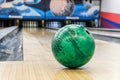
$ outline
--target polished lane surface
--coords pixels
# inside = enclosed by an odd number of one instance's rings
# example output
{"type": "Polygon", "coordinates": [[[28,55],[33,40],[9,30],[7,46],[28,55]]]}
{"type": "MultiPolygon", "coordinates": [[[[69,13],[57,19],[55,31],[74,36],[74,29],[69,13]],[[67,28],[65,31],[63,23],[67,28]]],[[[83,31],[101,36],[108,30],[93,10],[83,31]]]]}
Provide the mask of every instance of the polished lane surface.
{"type": "Polygon", "coordinates": [[[23,43],[24,57],[24,61],[8,62],[0,62],[0,80],[120,80],[120,57],[119,59],[120,53],[120,44],[112,43],[104,41],[99,40],[95,40],[96,44],[96,48],[95,53],[93,57],[90,61],[89,63],[88,63],[84,66],[78,69],[72,70],[73,69],[68,69],[58,63],[54,58],[51,51],[51,42],[52,38],[56,31],[55,30],[43,29],[38,29],[32,28],[34,29],[23,29],[23,43]]]}

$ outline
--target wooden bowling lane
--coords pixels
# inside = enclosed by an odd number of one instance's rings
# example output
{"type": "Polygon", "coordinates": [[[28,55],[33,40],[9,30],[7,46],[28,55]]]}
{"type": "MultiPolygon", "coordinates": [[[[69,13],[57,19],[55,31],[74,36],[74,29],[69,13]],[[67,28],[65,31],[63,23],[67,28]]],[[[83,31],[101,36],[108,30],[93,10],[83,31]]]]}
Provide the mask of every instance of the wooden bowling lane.
{"type": "Polygon", "coordinates": [[[120,57],[119,59],[120,53],[120,44],[117,44],[103,41],[99,40],[96,40],[96,48],[95,53],[93,57],[90,61],[89,63],[88,63],[84,66],[78,69],[72,70],[73,69],[68,69],[59,64],[54,58],[51,51],[51,40],[53,36],[56,31],[47,29],[33,29],[27,30],[29,29],[23,29],[23,37],[24,61],[6,62],[0,62],[0,80],[120,80],[120,57]]]}
{"type": "MultiPolygon", "coordinates": [[[[103,41],[99,40],[96,40],[96,47],[95,54],[89,63],[82,67],[83,72],[85,71],[86,74],[84,75],[88,75],[89,78],[91,78],[86,80],[104,80],[108,79],[110,80],[114,80],[114,78],[116,78],[115,80],[118,78],[119,80],[120,78],[118,74],[120,73],[119,71],[120,69],[119,70],[120,65],[118,64],[120,64],[120,60],[119,58],[120,54],[118,53],[120,53],[119,48],[120,50],[120,44],[117,44],[103,41]]],[[[51,65],[51,68],[55,68],[54,70],[52,69],[50,70],[54,71],[56,69],[56,66],[58,70],[62,70],[65,68],[62,66],[58,63],[57,63],[52,54],[50,47],[51,40],[53,36],[56,31],[47,29],[41,29],[34,32],[35,31],[27,32],[25,29],[24,34],[26,34],[25,38],[26,36],[31,37],[31,35],[33,40],[30,40],[34,42],[29,42],[30,45],[31,43],[31,45],[36,42],[36,46],[37,44],[39,48],[35,48],[35,46],[29,46],[33,49],[36,49],[36,54],[34,55],[37,55],[38,57],[35,56],[35,59],[33,56],[33,52],[31,51],[32,56],[30,54],[26,54],[28,55],[24,56],[25,60],[40,60],[44,62],[44,61],[48,61],[48,65],[51,65]],[[40,53],[44,53],[42,54],[38,54],[38,52],[40,53]],[[30,58],[32,57],[33,57],[34,58],[30,58]]],[[[66,71],[67,73],[67,76],[72,77],[70,76],[75,77],[75,80],[77,80],[77,78],[83,78],[81,77],[76,77],[68,74],[71,74],[67,72],[71,72],[72,71],[66,71]]],[[[78,73],[77,75],[84,74],[80,71],[81,69],[80,70],[76,70],[74,71],[73,69],[73,73],[77,73],[76,71],[78,71],[78,73]]],[[[31,49],[26,45],[25,44],[26,48],[31,49]]],[[[28,51],[29,52],[24,52],[26,53],[30,52],[28,51]]],[[[27,40],[26,42],[28,42],[27,40]]]]}

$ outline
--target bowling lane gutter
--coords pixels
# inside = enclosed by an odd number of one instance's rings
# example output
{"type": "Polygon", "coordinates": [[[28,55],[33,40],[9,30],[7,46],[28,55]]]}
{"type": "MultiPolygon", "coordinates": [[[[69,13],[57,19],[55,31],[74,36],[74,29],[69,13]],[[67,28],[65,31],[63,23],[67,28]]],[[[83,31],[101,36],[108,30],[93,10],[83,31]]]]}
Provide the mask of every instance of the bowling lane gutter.
{"type": "Polygon", "coordinates": [[[120,29],[116,29],[104,28],[91,28],[87,27],[88,30],[90,30],[96,40],[97,39],[107,41],[109,42],[120,43],[120,29]]]}
{"type": "Polygon", "coordinates": [[[16,27],[18,26],[10,26],[12,27],[5,28],[0,30],[0,41],[4,38],[9,34],[18,28],[16,27]]]}
{"type": "Polygon", "coordinates": [[[116,34],[111,34],[113,33],[107,34],[109,33],[102,33],[104,32],[100,33],[99,31],[99,33],[92,31],[90,32],[94,35],[92,36],[101,36],[113,38],[118,39],[120,39],[120,35],[116,34]]]}
{"type": "MultiPolygon", "coordinates": [[[[87,28],[92,34],[96,40],[97,39],[111,42],[120,43],[120,29],[115,29],[101,28],[87,28]]],[[[47,29],[51,29],[56,31],[61,28],[49,28],[47,29]]]]}
{"type": "MultiPolygon", "coordinates": [[[[106,29],[102,28],[103,29],[96,28],[98,29],[94,28],[87,28],[89,31],[90,29],[90,31],[93,35],[94,36],[95,35],[107,37],[113,38],[120,39],[120,30],[120,29],[112,29],[114,30],[110,29],[106,29]],[[113,34],[112,32],[116,32],[119,33],[119,34],[114,34],[116,33],[113,34]],[[105,32],[100,32],[100,31],[104,31],[105,32]],[[110,33],[105,33],[108,32],[110,33]]],[[[59,28],[49,28],[47,29],[57,30],[61,28],[59,28]]]]}
{"type": "Polygon", "coordinates": [[[101,31],[92,31],[90,30],[96,40],[97,39],[102,40],[110,42],[120,43],[120,33],[118,31],[117,33],[104,31],[105,32],[101,31]]]}
{"type": "Polygon", "coordinates": [[[120,29],[116,29],[112,28],[113,29],[109,28],[91,28],[87,27],[87,29],[92,30],[101,31],[114,32],[120,32],[120,29]]]}

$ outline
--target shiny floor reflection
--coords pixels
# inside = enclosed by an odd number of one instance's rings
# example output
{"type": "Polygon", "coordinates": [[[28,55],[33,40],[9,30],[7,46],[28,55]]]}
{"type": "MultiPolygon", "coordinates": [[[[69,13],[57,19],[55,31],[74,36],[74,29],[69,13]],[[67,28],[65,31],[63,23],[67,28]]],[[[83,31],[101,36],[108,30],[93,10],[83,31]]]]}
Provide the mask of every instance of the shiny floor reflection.
{"type": "Polygon", "coordinates": [[[61,69],[63,70],[59,70],[54,73],[51,77],[51,80],[93,80],[92,76],[91,76],[90,72],[84,69],[74,69],[76,70],[69,69],[61,69]]]}
{"type": "MultiPolygon", "coordinates": [[[[93,57],[90,61],[90,62],[83,66],[85,69],[89,71],[88,73],[92,78],[89,79],[98,80],[119,80],[120,78],[119,73],[120,75],[120,68],[119,70],[120,64],[120,57],[119,59],[120,53],[120,44],[113,43],[105,41],[99,40],[95,40],[96,42],[96,46],[95,53],[93,57]]],[[[51,48],[51,42],[52,38],[56,31],[56,30],[43,29],[39,29],[39,30],[32,32],[30,32],[26,30],[24,30],[24,47],[26,48],[25,52],[25,56],[24,57],[25,61],[42,61],[46,63],[48,63],[49,66],[56,67],[56,65],[58,69],[57,70],[59,69],[60,72],[64,73],[66,74],[62,74],[64,75],[58,73],[58,77],[61,76],[75,77],[74,74],[75,72],[75,74],[78,72],[73,71],[73,74],[68,76],[69,73],[65,73],[67,72],[63,70],[61,71],[61,68],[65,68],[58,63],[54,61],[56,61],[52,55],[51,48]],[[30,39],[28,43],[27,38],[31,38],[30,39]],[[33,47],[27,45],[31,45],[35,46],[33,47]],[[34,47],[36,46],[38,46],[39,47],[34,47]],[[33,49],[34,48],[34,51],[33,49]],[[52,62],[53,61],[55,62],[52,62]]],[[[51,75],[54,70],[57,75],[56,69],[57,68],[52,68],[51,73],[51,75]]],[[[52,78],[53,80],[57,78],[54,74],[53,76],[55,78],[52,78]]],[[[81,76],[79,72],[78,75],[77,73],[78,77],[81,76]]],[[[47,71],[50,71],[48,70],[50,69],[46,68],[47,71]]],[[[47,72],[44,74],[48,75],[47,72]]]]}
{"type": "Polygon", "coordinates": [[[0,30],[0,61],[21,61],[23,58],[23,49],[22,51],[23,47],[23,43],[22,39],[23,41],[22,35],[22,31],[17,27],[8,27],[10,28],[5,28],[0,30]]]}
{"type": "Polygon", "coordinates": [[[20,61],[10,62],[9,61],[5,62],[0,62],[0,80],[120,80],[120,44],[117,44],[104,41],[100,40],[95,40],[96,44],[95,54],[94,55],[90,62],[80,68],[75,70],[67,69],[63,66],[57,62],[52,54],[51,47],[51,42],[52,38],[56,31],[55,30],[43,29],[41,27],[41,29],[28,31],[30,30],[26,29],[23,29],[23,47],[24,57],[24,61],[20,61]]]}

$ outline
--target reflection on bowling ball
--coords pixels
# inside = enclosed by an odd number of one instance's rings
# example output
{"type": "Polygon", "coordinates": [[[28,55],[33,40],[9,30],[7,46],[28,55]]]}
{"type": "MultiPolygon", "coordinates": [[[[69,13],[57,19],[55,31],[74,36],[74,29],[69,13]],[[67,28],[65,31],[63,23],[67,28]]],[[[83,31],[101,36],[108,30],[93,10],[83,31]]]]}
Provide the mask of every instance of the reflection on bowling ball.
{"type": "Polygon", "coordinates": [[[93,55],[95,49],[95,45],[94,38],[93,39],[92,35],[87,29],[80,25],[68,25],[62,28],[57,32],[53,38],[51,46],[52,47],[52,51],[54,56],[57,60],[59,62],[63,65],[69,68],[77,68],[82,66],[88,62],[91,58],[93,55]]]}
{"type": "Polygon", "coordinates": [[[70,16],[72,14],[74,7],[74,1],[72,0],[51,0],[50,5],[50,9],[55,16],[70,16]]]}

